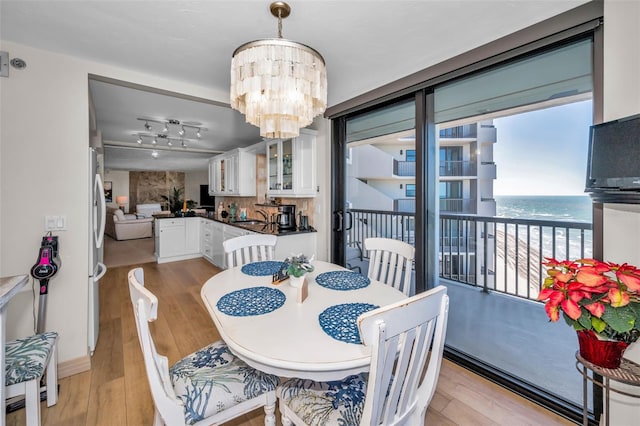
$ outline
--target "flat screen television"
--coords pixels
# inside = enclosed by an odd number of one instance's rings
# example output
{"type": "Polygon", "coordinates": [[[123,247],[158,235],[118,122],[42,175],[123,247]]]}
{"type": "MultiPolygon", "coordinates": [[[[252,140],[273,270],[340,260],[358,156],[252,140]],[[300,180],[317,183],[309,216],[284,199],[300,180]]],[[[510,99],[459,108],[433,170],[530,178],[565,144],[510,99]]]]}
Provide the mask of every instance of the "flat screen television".
{"type": "Polygon", "coordinates": [[[602,192],[640,192],[640,114],[591,126],[585,192],[595,193],[602,192]]]}

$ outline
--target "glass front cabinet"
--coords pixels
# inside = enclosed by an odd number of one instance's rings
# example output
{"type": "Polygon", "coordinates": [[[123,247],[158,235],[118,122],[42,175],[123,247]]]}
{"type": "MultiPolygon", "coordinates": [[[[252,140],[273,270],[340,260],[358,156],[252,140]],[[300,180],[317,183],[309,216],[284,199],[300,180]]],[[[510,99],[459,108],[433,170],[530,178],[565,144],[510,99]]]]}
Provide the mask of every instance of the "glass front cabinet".
{"type": "Polygon", "coordinates": [[[267,142],[267,196],[293,197],[316,197],[316,132],[308,129],[301,129],[299,136],[291,139],[273,140],[267,142]]]}
{"type": "Polygon", "coordinates": [[[209,194],[216,196],[234,195],[237,196],[255,196],[256,192],[255,153],[241,148],[237,148],[226,153],[214,157],[209,160],[209,194]]]}

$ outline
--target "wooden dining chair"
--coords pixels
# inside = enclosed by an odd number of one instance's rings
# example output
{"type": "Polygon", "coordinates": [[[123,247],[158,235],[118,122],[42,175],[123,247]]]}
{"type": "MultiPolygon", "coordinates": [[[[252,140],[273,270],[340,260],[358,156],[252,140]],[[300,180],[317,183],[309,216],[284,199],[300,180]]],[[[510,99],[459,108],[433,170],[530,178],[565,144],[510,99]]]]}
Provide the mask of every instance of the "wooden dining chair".
{"type": "Polygon", "coordinates": [[[353,375],[338,381],[322,382],[300,379],[288,379],[278,387],[279,410],[282,414],[282,425],[311,425],[315,426],[345,424],[356,425],[423,425],[427,408],[435,392],[441,365],[448,317],[448,297],[444,285],[402,301],[367,312],[359,316],[358,325],[362,342],[371,349],[371,362],[368,374],[353,375]]]}
{"type": "Polygon", "coordinates": [[[241,266],[245,264],[258,261],[273,260],[275,248],[277,241],[277,236],[273,235],[257,234],[252,234],[232,238],[224,241],[223,246],[226,257],[226,267],[229,268],[236,266],[241,266]]]}
{"type": "Polygon", "coordinates": [[[158,300],[144,285],[143,268],[135,268],[128,273],[129,289],[139,338],[152,397],[155,404],[154,425],[206,425],[223,423],[262,406],[265,411],[265,425],[275,426],[275,407],[276,399],[275,390],[280,378],[254,369],[233,355],[223,341],[216,342],[193,353],[180,360],[169,369],[167,358],[157,353],[155,344],[149,328],[149,323],[157,319],[158,300]]]}
{"type": "Polygon", "coordinates": [[[58,334],[54,332],[45,332],[5,343],[5,384],[7,400],[23,394],[26,412],[26,425],[31,426],[39,426],[41,422],[41,377],[46,376],[47,407],[56,405],[58,398],[57,361],[57,344],[58,334]]]}
{"type": "Polygon", "coordinates": [[[368,251],[369,261],[368,278],[379,281],[389,285],[401,291],[406,295],[410,295],[411,287],[411,279],[415,249],[413,246],[399,240],[384,238],[367,238],[364,242],[364,248],[368,251]]]}

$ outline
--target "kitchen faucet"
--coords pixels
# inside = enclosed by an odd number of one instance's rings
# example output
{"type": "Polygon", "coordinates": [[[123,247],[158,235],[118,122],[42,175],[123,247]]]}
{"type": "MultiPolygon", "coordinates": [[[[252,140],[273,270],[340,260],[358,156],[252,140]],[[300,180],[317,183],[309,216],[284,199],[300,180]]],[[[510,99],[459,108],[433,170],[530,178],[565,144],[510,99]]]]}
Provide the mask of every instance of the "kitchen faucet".
{"type": "Polygon", "coordinates": [[[256,210],[256,213],[259,213],[264,219],[268,224],[269,222],[268,214],[263,210],[256,210]]]}

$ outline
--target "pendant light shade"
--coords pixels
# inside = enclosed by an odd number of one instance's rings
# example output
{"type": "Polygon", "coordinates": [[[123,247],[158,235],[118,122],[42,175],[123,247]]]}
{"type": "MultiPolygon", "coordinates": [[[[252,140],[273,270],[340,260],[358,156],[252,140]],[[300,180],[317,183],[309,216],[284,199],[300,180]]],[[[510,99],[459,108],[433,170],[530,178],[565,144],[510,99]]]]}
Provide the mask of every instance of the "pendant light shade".
{"type": "Polygon", "coordinates": [[[284,2],[271,3],[271,13],[278,18],[279,28],[279,38],[258,40],[247,43],[237,48],[232,57],[231,70],[231,107],[245,114],[247,122],[259,127],[261,136],[268,138],[291,138],[299,135],[299,129],[310,125],[314,118],[325,111],[327,96],[327,80],[325,63],[321,55],[311,47],[281,38],[281,20],[289,15],[291,8],[284,2]]]}

